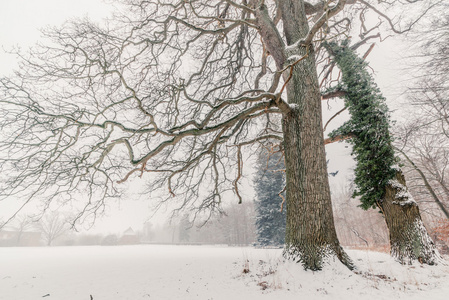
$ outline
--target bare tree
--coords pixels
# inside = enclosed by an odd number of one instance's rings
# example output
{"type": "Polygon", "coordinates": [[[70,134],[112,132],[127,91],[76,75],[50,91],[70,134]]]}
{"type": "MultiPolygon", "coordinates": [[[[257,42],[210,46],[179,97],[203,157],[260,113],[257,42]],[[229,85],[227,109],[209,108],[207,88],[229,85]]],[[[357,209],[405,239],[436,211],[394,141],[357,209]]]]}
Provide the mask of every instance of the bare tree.
{"type": "Polygon", "coordinates": [[[57,212],[53,212],[40,219],[38,223],[37,222],[37,227],[41,232],[47,246],[51,246],[54,241],[58,238],[68,232],[69,226],[68,220],[65,216],[57,212]]]}
{"type": "MultiPolygon", "coordinates": [[[[408,31],[413,22],[403,28],[381,10],[401,1],[373,5],[366,1],[347,0],[310,2],[289,0],[281,1],[245,0],[187,1],[127,0],[127,12],[116,16],[104,28],[86,21],[69,22],[63,28],[45,31],[50,43],[22,56],[23,62],[16,77],[1,79],[0,111],[2,135],[0,167],[10,176],[3,178],[0,189],[2,197],[20,196],[24,205],[34,198],[46,199],[46,205],[56,201],[68,202],[87,190],[88,197],[77,217],[98,213],[107,199],[121,195],[118,184],[141,176],[149,185],[148,191],[165,190],[168,196],[161,203],[178,201],[178,208],[190,207],[200,214],[219,211],[223,196],[230,190],[241,203],[240,181],[244,175],[245,153],[252,153],[259,143],[279,144],[285,154],[287,214],[285,257],[301,262],[306,269],[320,269],[325,258],[335,256],[351,269],[352,263],[339,244],[334,228],[322,129],[321,96],[316,62],[326,64],[323,52],[315,52],[320,42],[349,34],[352,16],[361,16],[360,44],[380,35],[373,34],[384,23],[396,32],[408,31]],[[363,19],[369,10],[380,15],[382,20],[372,27],[363,19]]],[[[326,84],[333,81],[326,76],[326,84]]]]}
{"type": "Polygon", "coordinates": [[[410,171],[408,176],[411,180],[412,184],[412,190],[422,202],[434,202],[437,206],[441,213],[445,218],[449,219],[449,183],[447,179],[447,169],[449,166],[447,147],[449,142],[436,132],[427,132],[421,128],[417,131],[412,129],[423,120],[415,120],[414,125],[405,125],[397,135],[402,137],[397,144],[398,150],[401,154],[405,164],[410,171]]]}
{"type": "Polygon", "coordinates": [[[13,228],[16,233],[17,237],[16,238],[16,244],[17,246],[21,245],[21,242],[23,234],[28,230],[32,228],[34,224],[33,224],[32,220],[29,216],[25,215],[18,215],[14,220],[12,228],[13,228]]]}
{"type": "MultiPolygon", "coordinates": [[[[406,94],[414,113],[409,115],[408,121],[398,131],[399,140],[397,146],[407,164],[415,171],[414,176],[419,178],[420,183],[417,188],[423,183],[427,192],[427,197],[436,203],[444,216],[449,219],[449,183],[448,179],[449,157],[449,77],[448,73],[449,67],[448,49],[449,37],[449,16],[430,15],[427,26],[421,26],[419,31],[414,36],[414,42],[418,45],[414,60],[418,61],[417,72],[413,72],[413,77],[406,94]]],[[[441,3],[440,12],[449,9],[448,3],[441,3]]]]}

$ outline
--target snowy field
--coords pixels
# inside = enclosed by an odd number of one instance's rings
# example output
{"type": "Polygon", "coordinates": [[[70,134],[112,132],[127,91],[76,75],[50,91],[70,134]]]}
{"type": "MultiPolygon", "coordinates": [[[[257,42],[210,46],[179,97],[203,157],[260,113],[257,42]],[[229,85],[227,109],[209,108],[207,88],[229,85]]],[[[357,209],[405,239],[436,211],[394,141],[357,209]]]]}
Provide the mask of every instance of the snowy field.
{"type": "Polygon", "coordinates": [[[80,247],[0,248],[0,299],[10,300],[47,299],[75,300],[170,299],[224,299],[228,300],[249,299],[350,299],[426,299],[437,300],[449,299],[449,266],[402,266],[392,261],[387,254],[373,252],[349,250],[349,254],[357,264],[358,269],[355,274],[338,263],[332,263],[320,272],[303,271],[300,265],[282,262],[280,249],[263,249],[203,246],[174,246],[140,245],[107,247],[102,246],[80,247]]]}

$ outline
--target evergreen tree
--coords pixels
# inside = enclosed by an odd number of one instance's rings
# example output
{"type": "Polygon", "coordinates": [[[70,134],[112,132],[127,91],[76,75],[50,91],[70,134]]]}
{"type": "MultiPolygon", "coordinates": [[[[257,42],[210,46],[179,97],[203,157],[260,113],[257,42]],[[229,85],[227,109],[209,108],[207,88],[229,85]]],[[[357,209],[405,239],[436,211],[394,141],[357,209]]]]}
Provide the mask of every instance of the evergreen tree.
{"type": "Polygon", "coordinates": [[[369,72],[367,70],[367,63],[356,54],[355,50],[350,48],[348,40],[339,45],[335,43],[324,43],[325,48],[334,56],[335,61],[342,73],[342,83],[335,88],[344,91],[345,104],[351,115],[350,119],[339,128],[330,134],[331,138],[336,138],[340,136],[351,137],[350,142],[353,146],[352,154],[356,159],[355,178],[356,189],[353,196],[360,196],[361,206],[364,210],[377,207],[383,213],[390,235],[391,255],[402,263],[409,263],[413,260],[417,260],[422,263],[433,264],[440,258],[435,246],[422,222],[418,206],[408,191],[404,176],[398,166],[394,151],[390,134],[389,113],[385,100],[369,72]]]}
{"type": "Polygon", "coordinates": [[[332,53],[336,62],[342,73],[342,83],[336,88],[345,92],[345,104],[348,108],[351,118],[345,123],[330,134],[331,138],[338,136],[351,136],[350,142],[353,146],[352,154],[357,162],[355,170],[355,181],[356,187],[353,196],[360,196],[361,206],[365,210],[377,206],[377,201],[384,198],[386,187],[389,181],[395,177],[397,160],[391,143],[389,114],[385,99],[366,68],[367,63],[356,54],[348,45],[348,39],[341,46],[336,43],[325,43],[325,47],[332,53]]]}
{"type": "Polygon", "coordinates": [[[270,155],[265,151],[259,155],[257,165],[258,169],[256,174],[255,183],[255,188],[257,197],[256,206],[256,218],[257,240],[258,244],[262,246],[276,246],[283,245],[285,241],[286,207],[281,210],[282,199],[279,195],[285,184],[284,172],[278,170],[284,169],[284,163],[282,155],[278,153],[270,155]]]}

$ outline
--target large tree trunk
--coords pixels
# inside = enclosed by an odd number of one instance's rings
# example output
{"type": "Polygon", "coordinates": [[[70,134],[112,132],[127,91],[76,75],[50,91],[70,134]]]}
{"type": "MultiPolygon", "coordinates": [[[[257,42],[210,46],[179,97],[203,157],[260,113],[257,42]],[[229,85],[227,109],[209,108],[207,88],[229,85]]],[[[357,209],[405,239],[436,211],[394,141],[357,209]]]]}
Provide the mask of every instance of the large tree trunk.
{"type": "MultiPolygon", "coordinates": [[[[291,75],[287,71],[284,79],[288,80],[287,91],[288,102],[292,108],[291,113],[283,116],[284,149],[285,153],[287,191],[286,195],[287,200],[286,246],[284,254],[287,258],[301,262],[306,269],[318,270],[322,268],[324,260],[328,257],[336,256],[350,268],[354,266],[339,244],[334,225],[326,162],[322,125],[321,99],[313,49],[312,44],[307,47],[299,45],[295,47],[288,47],[285,52],[287,58],[292,57],[287,63],[291,63],[300,57],[308,56],[300,62],[296,64],[291,75]]],[[[281,1],[284,28],[288,46],[305,36],[309,30],[302,1],[281,1]]]]}
{"type": "Polygon", "coordinates": [[[281,11],[285,40],[281,35],[269,15],[267,7],[257,1],[253,1],[256,5],[255,10],[259,31],[266,48],[276,63],[278,71],[288,68],[283,72],[284,82],[288,82],[286,89],[289,109],[284,108],[286,103],[275,101],[283,113],[283,127],[287,190],[286,189],[287,207],[286,236],[284,255],[288,258],[302,263],[305,269],[320,270],[326,258],[337,256],[347,267],[352,268],[352,263],[339,244],[334,226],[322,130],[321,99],[313,49],[312,45],[302,45],[299,41],[305,37],[309,31],[308,22],[304,8],[304,2],[296,0],[284,0],[278,2],[278,7],[281,11]],[[292,71],[289,66],[295,64],[292,71]],[[300,62],[296,60],[305,56],[300,62]]]}
{"type": "MultiPolygon", "coordinates": [[[[339,244],[334,225],[323,141],[319,124],[321,124],[320,100],[315,98],[305,98],[309,101],[304,101],[299,108],[295,108],[292,114],[284,118],[283,123],[286,170],[287,192],[286,196],[287,205],[286,237],[284,254],[286,258],[301,262],[306,269],[318,270],[322,268],[325,259],[336,255],[349,268],[353,267],[352,263],[339,244]]],[[[292,85],[292,89],[299,88],[292,85]]]]}
{"type": "Polygon", "coordinates": [[[357,162],[357,166],[355,170],[355,180],[358,190],[353,194],[361,196],[362,207],[367,209],[376,205],[382,210],[390,233],[391,255],[403,263],[409,263],[416,259],[423,263],[434,264],[439,255],[421,219],[418,206],[407,190],[404,177],[400,171],[395,170],[392,165],[396,162],[389,132],[388,115],[384,97],[380,94],[365,66],[362,59],[357,56],[354,50],[346,45],[328,44],[324,46],[334,55],[337,63],[343,74],[342,79],[347,88],[345,103],[351,112],[351,119],[336,132],[344,136],[353,135],[353,149],[357,162]],[[383,182],[393,177],[388,183],[383,182]]]}
{"type": "Polygon", "coordinates": [[[397,172],[395,179],[390,182],[386,189],[386,193],[383,201],[378,204],[384,215],[387,226],[389,230],[390,236],[391,255],[400,262],[404,264],[410,263],[414,260],[424,263],[432,265],[441,259],[436,247],[423,224],[417,203],[412,198],[407,190],[404,176],[401,172],[397,172]]]}

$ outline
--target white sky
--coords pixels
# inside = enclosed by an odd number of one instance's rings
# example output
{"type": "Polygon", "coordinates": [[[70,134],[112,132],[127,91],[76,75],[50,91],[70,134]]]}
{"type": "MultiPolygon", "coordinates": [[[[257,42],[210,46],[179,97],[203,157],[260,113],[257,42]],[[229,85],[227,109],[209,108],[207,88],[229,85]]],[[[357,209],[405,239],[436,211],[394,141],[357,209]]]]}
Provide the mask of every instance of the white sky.
{"type": "Polygon", "coordinates": [[[88,16],[94,20],[100,20],[109,14],[109,6],[105,4],[100,0],[1,0],[0,11],[0,41],[1,45],[0,54],[0,74],[9,73],[14,66],[15,68],[14,59],[6,55],[4,51],[10,49],[14,46],[19,46],[24,49],[34,44],[40,37],[40,33],[39,28],[43,28],[48,25],[59,25],[69,18],[75,18],[88,16]]]}
{"type": "MultiPolygon", "coordinates": [[[[17,67],[14,57],[6,53],[13,47],[17,46],[25,50],[33,45],[41,38],[40,29],[48,26],[61,25],[65,20],[73,18],[83,18],[87,16],[92,20],[99,21],[109,16],[111,6],[104,4],[102,0],[1,0],[0,13],[0,76],[10,74],[13,69],[17,67]]],[[[106,213],[106,217],[99,219],[93,230],[108,233],[119,233],[131,226],[136,230],[140,229],[150,213],[147,204],[134,199],[127,201],[117,201],[110,203],[109,209],[106,213]]],[[[0,216],[5,218],[12,212],[12,207],[11,203],[0,203],[0,216]]]]}
{"type": "MultiPolygon", "coordinates": [[[[4,52],[13,47],[17,46],[25,50],[39,40],[40,36],[39,29],[49,25],[60,25],[66,20],[72,18],[81,18],[86,16],[95,21],[101,21],[101,19],[109,16],[111,6],[100,0],[1,0],[0,19],[0,76],[9,74],[16,66],[14,58],[4,52]]],[[[369,57],[373,67],[376,71],[377,81],[385,95],[390,99],[389,104],[394,106],[398,105],[393,101],[398,92],[398,84],[400,80],[398,73],[400,67],[396,61],[400,51],[395,48],[396,43],[388,41],[377,45],[369,57]]],[[[132,201],[122,201],[120,205],[112,203],[112,209],[107,213],[109,217],[98,220],[94,229],[98,231],[113,232],[120,232],[131,226],[138,231],[149,214],[148,204],[136,200],[132,201]]],[[[338,187],[343,185],[349,175],[348,168],[352,165],[349,148],[345,148],[343,143],[327,146],[326,150],[331,157],[329,168],[330,173],[340,169],[340,174],[335,178],[330,178],[331,184],[338,187]]],[[[4,204],[0,203],[0,218],[4,214],[5,208],[4,204]]],[[[337,106],[336,102],[331,102],[331,106],[337,106]]],[[[325,119],[333,115],[328,113],[325,119]]]]}

